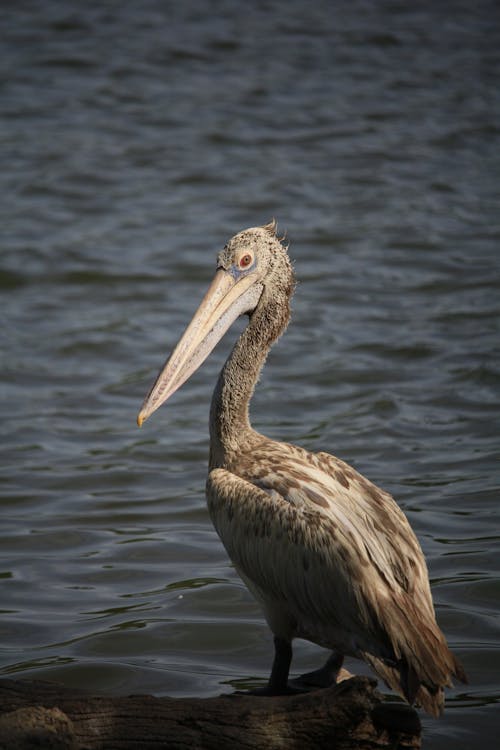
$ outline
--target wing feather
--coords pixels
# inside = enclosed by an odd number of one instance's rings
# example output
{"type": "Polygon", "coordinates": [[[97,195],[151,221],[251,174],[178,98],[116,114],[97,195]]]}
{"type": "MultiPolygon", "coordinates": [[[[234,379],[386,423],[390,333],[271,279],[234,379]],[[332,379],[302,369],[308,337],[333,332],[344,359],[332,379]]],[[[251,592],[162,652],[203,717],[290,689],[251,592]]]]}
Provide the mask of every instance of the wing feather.
{"type": "Polygon", "coordinates": [[[207,483],[208,507],[215,527],[238,571],[254,594],[263,604],[268,620],[276,621],[278,609],[286,632],[275,633],[284,637],[304,637],[328,647],[336,647],[346,653],[358,656],[363,650],[374,651],[380,656],[391,657],[392,649],[363,594],[363,577],[369,569],[369,559],[361,546],[354,552],[353,547],[358,541],[351,531],[346,530],[313,505],[291,503],[273,488],[267,491],[223,469],[211,471],[207,483]]]}

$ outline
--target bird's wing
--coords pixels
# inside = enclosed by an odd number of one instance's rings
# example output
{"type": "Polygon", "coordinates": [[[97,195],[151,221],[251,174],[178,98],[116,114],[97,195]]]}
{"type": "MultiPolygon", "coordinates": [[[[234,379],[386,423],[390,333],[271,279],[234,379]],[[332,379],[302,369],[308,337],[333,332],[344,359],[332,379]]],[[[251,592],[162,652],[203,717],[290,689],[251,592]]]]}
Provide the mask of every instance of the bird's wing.
{"type": "Polygon", "coordinates": [[[234,565],[253,593],[263,604],[269,623],[275,634],[286,638],[296,635],[354,654],[370,647],[366,635],[367,624],[360,625],[360,610],[362,606],[358,582],[350,578],[347,554],[342,558],[343,542],[337,548],[332,542],[335,529],[330,520],[314,508],[292,503],[273,487],[265,489],[224,469],[215,469],[210,472],[207,483],[207,495],[209,511],[215,527],[234,565]],[[278,609],[282,614],[282,620],[278,622],[278,609]]]}
{"type": "Polygon", "coordinates": [[[329,495],[328,513],[339,514],[339,508],[350,517],[357,531],[362,537],[364,547],[372,564],[380,576],[393,591],[401,590],[412,596],[418,595],[421,604],[433,618],[434,612],[426,563],[419,543],[405,515],[390,494],[378,487],[346,463],[328,453],[317,453],[315,457],[321,477],[327,476],[326,489],[334,489],[329,495]],[[332,481],[338,485],[336,489],[332,487],[332,481]]]}
{"type": "Polygon", "coordinates": [[[390,495],[379,488],[346,463],[327,453],[310,453],[299,447],[273,441],[267,441],[262,447],[253,449],[249,466],[242,462],[241,476],[268,493],[277,493],[285,500],[296,507],[315,511],[325,523],[330,523],[332,549],[345,556],[351,552],[364,566],[373,568],[377,575],[380,586],[414,595],[418,593],[421,599],[420,603],[432,617],[434,613],[426,564],[420,545],[405,515],[390,495]]]}

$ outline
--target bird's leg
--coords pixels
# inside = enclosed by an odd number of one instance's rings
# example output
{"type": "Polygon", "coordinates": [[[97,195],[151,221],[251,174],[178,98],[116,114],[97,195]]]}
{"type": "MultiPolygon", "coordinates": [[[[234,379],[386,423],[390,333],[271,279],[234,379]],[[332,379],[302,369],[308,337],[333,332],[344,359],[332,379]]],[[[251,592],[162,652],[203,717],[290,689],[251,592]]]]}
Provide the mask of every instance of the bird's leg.
{"type": "Polygon", "coordinates": [[[317,689],[330,687],[336,683],[344,658],[343,654],[332,652],[325,664],[321,668],[299,676],[299,677],[289,681],[289,686],[299,691],[307,692],[317,689]]]}
{"type": "Polygon", "coordinates": [[[345,656],[336,652],[332,652],[325,664],[320,669],[301,675],[293,680],[288,680],[289,671],[292,658],[292,647],[290,641],[274,636],[275,653],[271,673],[267,686],[250,690],[247,694],[263,696],[290,695],[313,691],[335,685],[345,656]]]}
{"type": "Polygon", "coordinates": [[[288,679],[289,671],[292,659],[292,647],[290,642],[276,636],[274,638],[275,653],[270,678],[267,686],[270,694],[279,695],[286,694],[288,692],[288,679]]]}
{"type": "Polygon", "coordinates": [[[292,647],[290,642],[275,635],[274,639],[275,653],[270,677],[267,686],[251,690],[246,694],[264,696],[295,694],[300,691],[288,685],[288,677],[292,656],[292,647]]]}

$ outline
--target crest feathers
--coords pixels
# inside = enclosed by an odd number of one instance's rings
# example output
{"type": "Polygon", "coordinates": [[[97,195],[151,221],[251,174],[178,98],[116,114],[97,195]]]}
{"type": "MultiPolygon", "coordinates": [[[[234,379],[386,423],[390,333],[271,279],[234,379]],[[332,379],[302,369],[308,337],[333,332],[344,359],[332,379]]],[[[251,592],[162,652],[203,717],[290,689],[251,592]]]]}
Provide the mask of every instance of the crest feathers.
{"type": "Polygon", "coordinates": [[[286,237],[286,230],[281,237],[278,236],[277,229],[278,225],[277,220],[273,217],[272,221],[267,224],[262,226],[261,228],[269,233],[272,237],[277,239],[281,244],[286,237]]]}

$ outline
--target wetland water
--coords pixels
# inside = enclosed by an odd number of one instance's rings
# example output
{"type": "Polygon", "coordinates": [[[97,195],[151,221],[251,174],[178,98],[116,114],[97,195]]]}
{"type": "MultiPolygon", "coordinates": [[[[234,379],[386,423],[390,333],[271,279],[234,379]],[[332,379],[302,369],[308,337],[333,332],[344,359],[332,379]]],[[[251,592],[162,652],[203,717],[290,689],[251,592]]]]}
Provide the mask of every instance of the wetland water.
{"type": "MultiPolygon", "coordinates": [[[[267,435],[338,455],[395,496],[407,514],[427,556],[438,620],[471,681],[451,691],[442,720],[424,719],[425,748],[492,747],[500,728],[499,526],[500,100],[500,35],[497,3],[316,2],[58,3],[14,3],[2,11],[1,170],[2,413],[0,559],[1,675],[51,679],[100,691],[209,696],[268,678],[273,642],[259,610],[233,570],[207,516],[204,497],[208,440],[208,407],[216,375],[237,333],[234,329],[191,381],[139,432],[134,418],[156,371],[186,325],[212,277],[216,252],[235,231],[276,218],[288,235],[299,282],[290,329],[271,353],[252,406],[253,424],[267,435]]],[[[312,644],[297,643],[294,672],[319,666],[325,655],[312,644]]]]}

